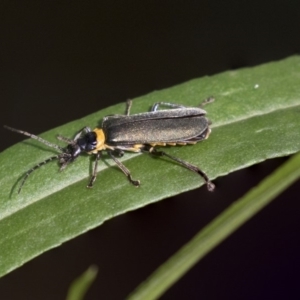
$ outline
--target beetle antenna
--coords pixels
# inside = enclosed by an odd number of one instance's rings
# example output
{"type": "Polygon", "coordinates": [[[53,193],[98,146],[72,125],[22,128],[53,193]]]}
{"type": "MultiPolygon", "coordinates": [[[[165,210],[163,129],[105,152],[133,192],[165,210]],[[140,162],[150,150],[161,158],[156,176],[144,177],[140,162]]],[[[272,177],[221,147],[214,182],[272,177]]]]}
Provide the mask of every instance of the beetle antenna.
{"type": "Polygon", "coordinates": [[[39,163],[32,168],[26,172],[18,190],[18,194],[20,193],[25,182],[28,178],[31,173],[42,166],[43,165],[44,165],[55,159],[58,159],[59,157],[59,155],[55,155],[57,156],[53,156],[47,159],[42,162],[39,163]]]}
{"type": "Polygon", "coordinates": [[[52,143],[47,141],[40,137],[25,131],[13,128],[6,125],[4,125],[4,129],[5,128],[14,132],[16,132],[29,137],[33,139],[37,140],[42,143],[50,147],[58,150],[62,152],[66,151],[64,149],[64,148],[52,143]]]}
{"type": "MultiPolygon", "coordinates": [[[[25,131],[13,128],[6,125],[3,127],[14,132],[27,136],[40,142],[44,144],[49,147],[53,148],[63,153],[66,153],[66,150],[58,145],[52,143],[40,137],[25,131]]],[[[42,165],[46,164],[55,159],[59,159],[60,158],[62,154],[58,154],[47,159],[42,162],[39,163],[32,168],[26,172],[18,190],[18,194],[20,193],[24,184],[28,178],[31,173],[42,166],[42,165]]]]}

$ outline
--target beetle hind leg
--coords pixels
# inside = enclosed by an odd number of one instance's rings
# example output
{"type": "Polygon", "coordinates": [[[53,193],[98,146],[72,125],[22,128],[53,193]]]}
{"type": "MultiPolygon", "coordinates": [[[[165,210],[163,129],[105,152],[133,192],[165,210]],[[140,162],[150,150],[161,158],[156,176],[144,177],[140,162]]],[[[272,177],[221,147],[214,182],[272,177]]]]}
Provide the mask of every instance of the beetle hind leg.
{"type": "Polygon", "coordinates": [[[181,159],[170,155],[163,151],[158,151],[154,148],[152,147],[147,151],[152,154],[158,156],[165,156],[175,161],[184,167],[198,174],[204,179],[207,186],[207,188],[209,191],[213,191],[214,190],[215,186],[210,180],[206,174],[205,172],[204,172],[196,166],[189,163],[181,159]]]}
{"type": "Polygon", "coordinates": [[[185,108],[185,106],[177,104],[166,102],[157,102],[156,104],[155,102],[151,109],[151,111],[157,111],[159,107],[160,106],[164,106],[169,107],[173,109],[180,108],[185,108]]]}

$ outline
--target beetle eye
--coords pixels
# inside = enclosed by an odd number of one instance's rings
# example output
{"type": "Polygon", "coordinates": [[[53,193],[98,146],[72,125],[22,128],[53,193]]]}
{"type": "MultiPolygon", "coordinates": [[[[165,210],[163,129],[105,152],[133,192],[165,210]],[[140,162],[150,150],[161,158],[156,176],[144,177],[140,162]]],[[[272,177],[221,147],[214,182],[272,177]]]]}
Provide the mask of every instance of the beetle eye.
{"type": "Polygon", "coordinates": [[[85,135],[85,145],[86,151],[89,151],[94,150],[97,144],[97,141],[95,132],[90,132],[85,135]]]}
{"type": "Polygon", "coordinates": [[[85,135],[85,140],[87,144],[89,144],[96,145],[97,141],[96,139],[96,135],[95,132],[90,132],[85,135]]]}

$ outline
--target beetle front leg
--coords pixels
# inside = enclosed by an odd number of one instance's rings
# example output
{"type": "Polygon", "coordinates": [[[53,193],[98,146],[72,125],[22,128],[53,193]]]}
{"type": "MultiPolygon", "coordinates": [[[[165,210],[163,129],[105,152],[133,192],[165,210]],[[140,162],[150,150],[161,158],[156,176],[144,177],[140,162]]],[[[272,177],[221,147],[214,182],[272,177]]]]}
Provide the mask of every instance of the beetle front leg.
{"type": "Polygon", "coordinates": [[[98,161],[100,160],[101,156],[101,152],[99,152],[101,151],[97,152],[96,156],[95,165],[94,163],[93,173],[88,185],[87,184],[87,188],[92,188],[95,181],[97,177],[97,175],[98,161]]]}
{"type": "Polygon", "coordinates": [[[74,142],[76,142],[81,136],[83,132],[86,133],[91,132],[91,131],[90,127],[86,127],[82,128],[75,136],[74,139],[70,139],[63,136],[59,135],[57,137],[58,140],[63,141],[69,144],[74,144],[74,142]]]}
{"type": "Polygon", "coordinates": [[[78,132],[74,138],[75,141],[81,136],[83,132],[86,133],[91,132],[91,128],[86,126],[84,127],[78,132]]]}

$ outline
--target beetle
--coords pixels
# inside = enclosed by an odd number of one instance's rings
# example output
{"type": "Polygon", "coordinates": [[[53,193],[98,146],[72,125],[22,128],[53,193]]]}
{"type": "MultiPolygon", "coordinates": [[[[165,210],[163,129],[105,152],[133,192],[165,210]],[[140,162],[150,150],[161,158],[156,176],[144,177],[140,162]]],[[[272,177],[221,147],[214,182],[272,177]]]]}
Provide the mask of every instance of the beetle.
{"type": "MultiPolygon", "coordinates": [[[[87,187],[91,188],[96,180],[98,163],[102,156],[102,152],[105,151],[113,159],[116,164],[127,177],[131,184],[138,187],[141,181],[133,179],[129,170],[118,160],[116,156],[124,156],[124,151],[137,152],[147,152],[156,156],[165,156],[190,170],[199,174],[205,181],[209,191],[213,191],[215,186],[201,169],[179,158],[170,155],[163,151],[158,151],[155,146],[169,146],[195,144],[205,139],[207,139],[211,131],[209,127],[210,123],[206,117],[206,111],[198,107],[188,107],[181,105],[165,102],[158,102],[154,104],[149,112],[147,112],[130,115],[130,110],[133,102],[129,99],[126,103],[125,115],[110,115],[103,118],[102,127],[92,130],[88,127],[83,128],[71,139],[58,135],[58,140],[68,143],[66,147],[62,147],[52,143],[40,137],[25,131],[6,126],[5,128],[37,140],[46,145],[59,151],[60,153],[41,162],[26,172],[18,190],[19,194],[25,182],[32,172],[51,161],[57,159],[62,170],[75,160],[82,153],[92,154],[96,157],[91,177],[87,187]],[[170,109],[159,109],[159,106],[165,106],[170,109]]],[[[202,104],[212,102],[214,98],[208,98],[202,104]]]]}

